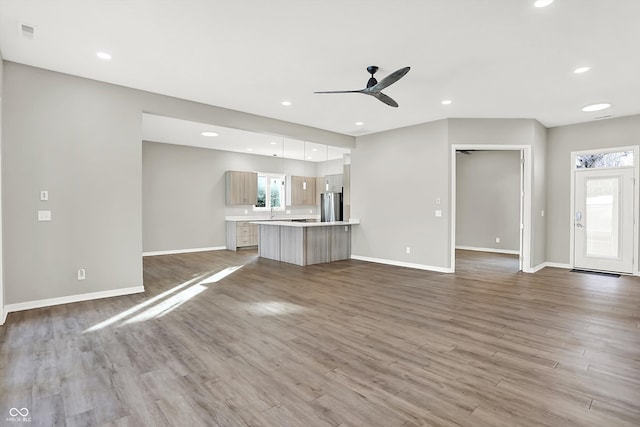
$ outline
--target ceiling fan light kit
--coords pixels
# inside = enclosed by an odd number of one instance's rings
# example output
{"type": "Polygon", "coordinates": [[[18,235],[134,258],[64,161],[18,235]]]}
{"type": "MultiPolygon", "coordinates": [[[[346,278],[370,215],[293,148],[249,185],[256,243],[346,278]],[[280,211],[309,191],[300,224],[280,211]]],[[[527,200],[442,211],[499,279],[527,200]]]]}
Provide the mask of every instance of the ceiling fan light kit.
{"type": "Polygon", "coordinates": [[[358,90],[336,91],[316,91],[315,94],[358,93],[369,95],[392,107],[399,107],[398,103],[390,97],[382,92],[382,90],[396,82],[409,72],[410,68],[408,66],[395,71],[378,82],[374,75],[378,71],[379,67],[377,66],[368,66],[367,71],[371,76],[368,81],[366,88],[358,90]]]}

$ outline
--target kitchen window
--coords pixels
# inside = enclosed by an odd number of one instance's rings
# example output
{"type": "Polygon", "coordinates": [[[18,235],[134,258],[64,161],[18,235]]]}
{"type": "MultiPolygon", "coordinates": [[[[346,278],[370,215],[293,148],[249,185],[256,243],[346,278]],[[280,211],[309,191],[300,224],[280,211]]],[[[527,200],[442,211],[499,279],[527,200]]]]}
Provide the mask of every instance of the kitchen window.
{"type": "Polygon", "coordinates": [[[285,210],[285,176],[281,174],[276,174],[262,173],[258,172],[257,199],[257,203],[253,209],[257,211],[262,210],[268,210],[272,209],[277,210],[285,210]]]}

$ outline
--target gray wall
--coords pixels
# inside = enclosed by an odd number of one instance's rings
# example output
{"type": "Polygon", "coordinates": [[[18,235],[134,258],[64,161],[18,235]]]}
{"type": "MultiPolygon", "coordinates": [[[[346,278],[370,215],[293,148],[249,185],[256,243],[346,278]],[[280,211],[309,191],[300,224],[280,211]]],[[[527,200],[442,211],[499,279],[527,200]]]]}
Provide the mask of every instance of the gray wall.
{"type": "Polygon", "coordinates": [[[3,152],[2,143],[2,125],[3,85],[4,63],[1,51],[0,52],[0,324],[2,324],[4,320],[4,313],[5,295],[4,284],[3,261],[3,247],[4,245],[3,236],[2,193],[2,150],[3,152]]]}
{"type": "Polygon", "coordinates": [[[534,137],[532,148],[532,187],[531,228],[531,266],[536,267],[541,265],[547,261],[546,251],[547,231],[547,217],[543,215],[543,211],[546,216],[547,200],[547,164],[546,160],[547,140],[547,129],[538,122],[534,120],[533,125],[534,137]]]}
{"type": "Polygon", "coordinates": [[[530,212],[524,214],[531,216],[531,240],[529,245],[530,261],[530,266],[524,265],[525,269],[538,266],[546,260],[546,218],[539,215],[546,206],[546,141],[544,137],[544,128],[537,120],[527,119],[449,119],[449,143],[454,144],[511,145],[523,145],[531,147],[532,191],[530,212]]]}
{"type": "MultiPolygon", "coordinates": [[[[316,165],[308,162],[248,154],[144,141],[142,145],[142,200],[143,252],[148,252],[225,246],[225,216],[243,216],[246,209],[249,216],[263,214],[259,212],[253,212],[249,206],[235,207],[225,206],[225,170],[240,170],[282,173],[293,175],[302,175],[305,169],[309,175],[314,175],[316,165]]],[[[301,206],[286,207],[293,214],[318,214],[317,207],[301,206]]]]}
{"type": "Polygon", "coordinates": [[[447,120],[428,123],[365,136],[357,137],[357,145],[351,156],[351,217],[362,219],[360,224],[352,229],[352,254],[362,256],[446,268],[449,263],[449,224],[447,207],[449,203],[449,147],[447,139],[447,120]],[[435,217],[434,209],[442,209],[443,217],[435,217]],[[436,207],[436,198],[441,198],[441,205],[436,207]],[[406,255],[406,247],[411,247],[411,253],[406,255]]]}
{"type": "Polygon", "coordinates": [[[501,250],[520,251],[520,151],[476,151],[469,154],[456,154],[456,246],[461,246],[501,250]],[[501,239],[500,243],[495,242],[496,236],[501,239]]]}
{"type": "MultiPolygon", "coordinates": [[[[441,268],[450,268],[451,235],[450,213],[451,201],[450,157],[452,144],[499,145],[521,145],[532,146],[536,143],[537,121],[528,119],[449,119],[355,138],[357,147],[352,153],[352,217],[362,219],[361,225],[354,227],[352,253],[361,256],[412,263],[441,268]],[[442,209],[442,217],[434,217],[435,209],[442,209]],[[411,246],[411,254],[404,253],[407,246],[411,246]],[[442,205],[437,206],[435,201],[439,196],[442,205]]],[[[533,267],[539,263],[534,255],[540,251],[534,245],[546,246],[544,233],[532,238],[530,248],[533,267]]],[[[531,211],[540,210],[543,206],[545,188],[539,189],[543,195],[533,198],[531,211]]],[[[540,143],[537,148],[532,148],[532,156],[544,150],[544,146],[540,143]]],[[[544,167],[544,159],[539,166],[544,167]]]]}
{"type": "Polygon", "coordinates": [[[557,263],[568,264],[570,260],[570,248],[571,190],[570,186],[572,170],[571,159],[571,152],[593,149],[638,145],[640,141],[640,115],[603,120],[568,126],[548,128],[547,175],[547,221],[548,225],[547,236],[547,261],[557,263]]]}
{"type": "Polygon", "coordinates": [[[304,140],[343,146],[353,146],[354,138],[313,128],[71,76],[5,61],[4,66],[2,173],[4,208],[5,304],[10,304],[142,285],[142,112],[259,132],[271,133],[304,140]],[[38,209],[51,209],[53,222],[36,222],[38,209]],[[77,268],[87,268],[87,280],[76,281],[77,268]],[[39,190],[49,190],[49,202],[39,202],[39,190]]]}

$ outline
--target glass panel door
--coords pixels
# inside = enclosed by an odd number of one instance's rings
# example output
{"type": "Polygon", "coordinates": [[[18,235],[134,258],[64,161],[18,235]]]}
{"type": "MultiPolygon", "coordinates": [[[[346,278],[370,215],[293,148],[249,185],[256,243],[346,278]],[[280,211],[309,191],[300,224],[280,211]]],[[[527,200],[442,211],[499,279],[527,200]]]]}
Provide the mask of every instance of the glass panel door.
{"type": "Polygon", "coordinates": [[[605,170],[594,170],[584,169],[575,172],[574,253],[574,264],[576,268],[627,273],[633,273],[633,194],[634,189],[633,168],[618,168],[605,170]]]}

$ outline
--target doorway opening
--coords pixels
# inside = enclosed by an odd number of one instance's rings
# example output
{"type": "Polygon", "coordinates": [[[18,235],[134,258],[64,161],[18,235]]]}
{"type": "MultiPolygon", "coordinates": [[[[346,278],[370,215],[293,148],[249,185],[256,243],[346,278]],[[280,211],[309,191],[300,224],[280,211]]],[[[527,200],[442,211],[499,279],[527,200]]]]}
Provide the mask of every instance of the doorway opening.
{"type": "Polygon", "coordinates": [[[577,152],[572,152],[571,201],[571,223],[570,227],[571,267],[580,270],[629,274],[637,274],[636,254],[638,249],[638,203],[636,183],[638,179],[638,146],[594,150],[577,152]]]}
{"type": "Polygon", "coordinates": [[[531,180],[530,147],[517,145],[452,145],[451,183],[451,270],[455,272],[457,266],[462,270],[516,272],[520,271],[531,272],[529,251],[530,233],[531,180]]]}

